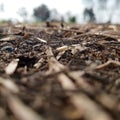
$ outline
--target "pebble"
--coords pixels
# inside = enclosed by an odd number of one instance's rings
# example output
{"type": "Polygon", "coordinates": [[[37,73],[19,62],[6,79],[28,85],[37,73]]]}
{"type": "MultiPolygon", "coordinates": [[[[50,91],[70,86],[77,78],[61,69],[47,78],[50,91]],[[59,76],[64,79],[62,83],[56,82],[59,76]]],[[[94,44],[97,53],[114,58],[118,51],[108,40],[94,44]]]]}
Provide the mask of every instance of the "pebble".
{"type": "Polygon", "coordinates": [[[37,44],[33,46],[34,51],[35,50],[39,50],[41,46],[41,44],[37,44]]]}
{"type": "Polygon", "coordinates": [[[11,46],[5,46],[0,49],[3,51],[13,52],[14,50],[15,49],[11,46]]]}
{"type": "Polygon", "coordinates": [[[25,42],[29,45],[34,45],[34,42],[29,40],[28,40],[25,42]]]}

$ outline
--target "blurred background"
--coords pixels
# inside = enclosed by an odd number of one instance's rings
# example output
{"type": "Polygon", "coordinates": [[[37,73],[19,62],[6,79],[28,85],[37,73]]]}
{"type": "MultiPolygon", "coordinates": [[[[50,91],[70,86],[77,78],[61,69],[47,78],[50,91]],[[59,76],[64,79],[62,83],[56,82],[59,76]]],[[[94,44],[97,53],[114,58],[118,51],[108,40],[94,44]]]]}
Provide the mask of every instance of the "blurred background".
{"type": "Polygon", "coordinates": [[[75,1],[71,0],[47,0],[0,0],[0,22],[7,22],[5,21],[17,23],[18,22],[28,22],[26,23],[35,22],[54,21],[62,21],[70,23],[81,23],[81,24],[90,22],[101,23],[106,23],[119,24],[120,22],[120,0],[73,0],[75,1]]]}

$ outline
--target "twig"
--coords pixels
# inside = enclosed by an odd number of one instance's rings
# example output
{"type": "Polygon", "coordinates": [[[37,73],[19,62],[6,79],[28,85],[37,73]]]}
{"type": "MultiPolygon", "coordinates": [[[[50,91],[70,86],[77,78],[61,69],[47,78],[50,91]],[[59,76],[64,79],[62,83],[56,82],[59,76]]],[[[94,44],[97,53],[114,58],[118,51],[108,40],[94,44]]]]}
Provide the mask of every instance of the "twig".
{"type": "Polygon", "coordinates": [[[14,59],[14,60],[9,63],[9,64],[5,69],[6,74],[11,75],[14,73],[18,65],[19,59],[14,59]]]}
{"type": "Polygon", "coordinates": [[[11,80],[0,77],[0,85],[1,85],[6,89],[13,93],[18,93],[19,91],[18,86],[11,80]]]}
{"type": "Polygon", "coordinates": [[[22,120],[43,120],[43,118],[35,112],[29,107],[24,104],[19,98],[14,95],[10,94],[7,94],[6,98],[7,98],[8,105],[10,109],[13,113],[17,119],[22,120]]]}
{"type": "Polygon", "coordinates": [[[95,68],[96,70],[103,69],[108,66],[112,64],[115,65],[120,66],[120,62],[118,61],[109,60],[108,62],[107,60],[107,62],[103,64],[98,66],[95,68]]]}
{"type": "Polygon", "coordinates": [[[41,42],[46,43],[47,43],[47,41],[42,39],[38,37],[34,37],[41,42]]]}
{"type": "Polygon", "coordinates": [[[91,100],[90,99],[88,96],[82,93],[80,93],[76,95],[72,95],[70,99],[71,99],[71,101],[76,107],[79,111],[83,110],[85,113],[85,118],[88,120],[112,120],[112,118],[101,108],[96,103],[91,100]]]}
{"type": "MultiPolygon", "coordinates": [[[[53,56],[53,55],[52,50],[49,46],[46,51],[46,53],[48,56],[52,56],[53,57],[48,58],[49,65],[51,73],[52,72],[57,72],[65,70],[66,68],[56,60],[53,56]]],[[[73,83],[69,78],[69,77],[64,74],[65,73],[61,73],[57,75],[57,77],[59,81],[62,85],[64,89],[73,90],[75,90],[76,89],[74,84],[73,83]]]]}
{"type": "Polygon", "coordinates": [[[40,68],[40,67],[42,64],[44,60],[42,57],[38,62],[34,64],[34,66],[36,69],[40,68]]]}

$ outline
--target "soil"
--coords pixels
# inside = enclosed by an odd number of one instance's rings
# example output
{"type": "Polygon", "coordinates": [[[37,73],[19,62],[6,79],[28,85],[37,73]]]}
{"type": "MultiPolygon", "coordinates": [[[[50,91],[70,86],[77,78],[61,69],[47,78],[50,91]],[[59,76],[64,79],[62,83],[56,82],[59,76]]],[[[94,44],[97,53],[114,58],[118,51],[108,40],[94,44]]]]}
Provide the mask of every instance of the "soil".
{"type": "Polygon", "coordinates": [[[46,23],[48,24],[36,25],[1,25],[0,28],[0,120],[120,120],[120,25],[102,24],[71,25],[56,23],[46,23]]]}

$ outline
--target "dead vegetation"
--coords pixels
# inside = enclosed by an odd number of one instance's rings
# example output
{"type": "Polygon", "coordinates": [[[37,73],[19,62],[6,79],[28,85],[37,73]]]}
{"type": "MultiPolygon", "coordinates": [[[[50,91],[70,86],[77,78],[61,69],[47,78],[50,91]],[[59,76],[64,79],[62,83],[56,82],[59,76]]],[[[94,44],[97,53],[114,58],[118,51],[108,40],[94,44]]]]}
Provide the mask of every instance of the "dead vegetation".
{"type": "Polygon", "coordinates": [[[26,25],[26,27],[21,25],[1,26],[0,29],[0,120],[119,120],[120,118],[120,59],[120,25],[97,25],[93,24],[83,25],[67,25],[53,24],[48,26],[43,25],[39,26],[31,25],[26,25]]]}

